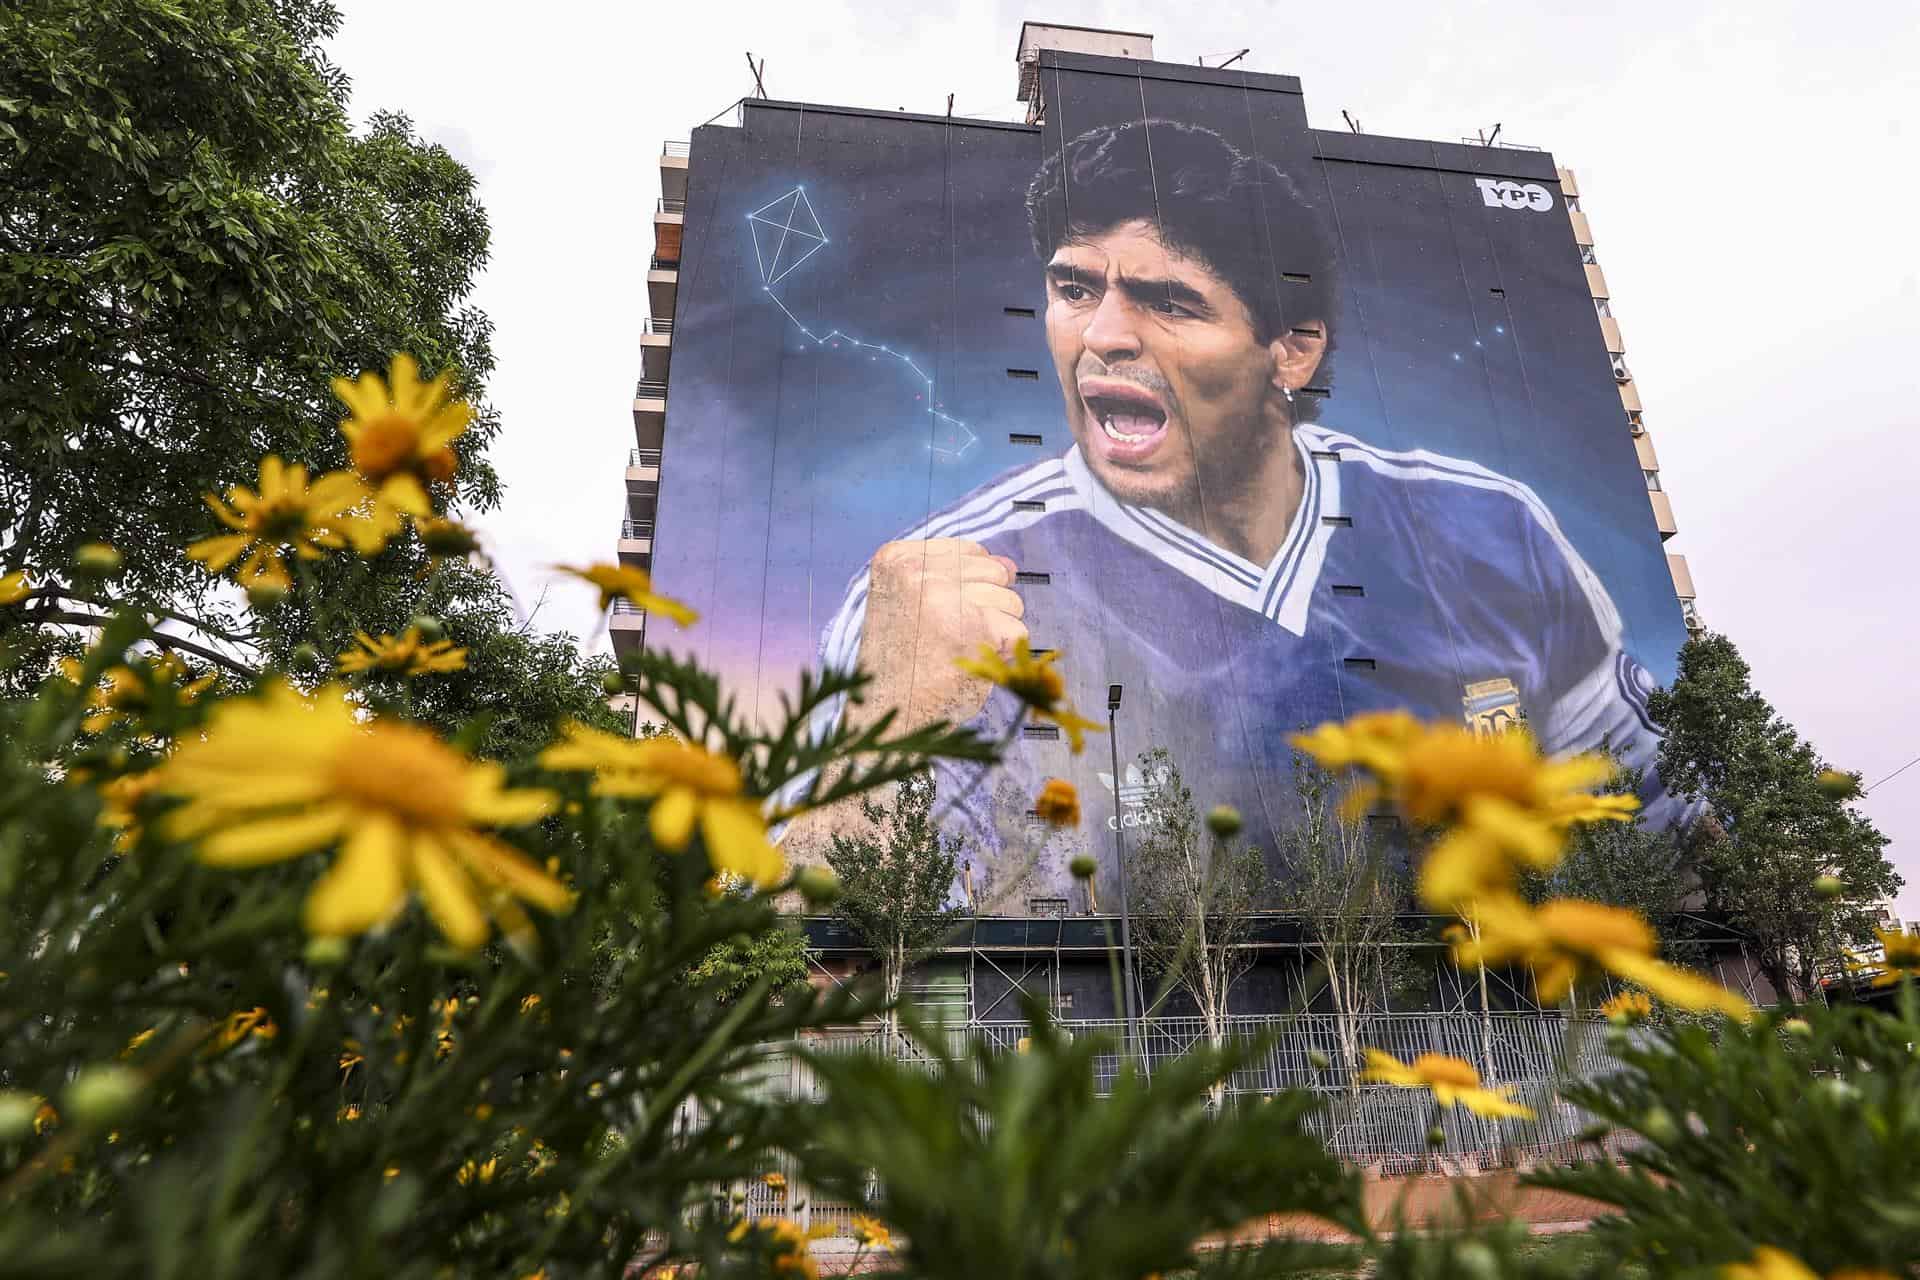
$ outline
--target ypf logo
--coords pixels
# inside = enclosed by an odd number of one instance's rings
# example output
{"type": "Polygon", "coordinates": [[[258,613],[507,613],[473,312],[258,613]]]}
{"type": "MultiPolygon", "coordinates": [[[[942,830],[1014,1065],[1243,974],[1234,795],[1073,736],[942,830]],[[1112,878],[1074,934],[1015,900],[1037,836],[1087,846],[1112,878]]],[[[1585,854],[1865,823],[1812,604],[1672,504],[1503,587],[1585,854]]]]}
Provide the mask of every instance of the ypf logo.
{"type": "Polygon", "coordinates": [[[1507,180],[1481,178],[1474,180],[1487,207],[1547,211],[1553,207],[1553,198],[1548,190],[1535,183],[1520,184],[1507,180]]]}

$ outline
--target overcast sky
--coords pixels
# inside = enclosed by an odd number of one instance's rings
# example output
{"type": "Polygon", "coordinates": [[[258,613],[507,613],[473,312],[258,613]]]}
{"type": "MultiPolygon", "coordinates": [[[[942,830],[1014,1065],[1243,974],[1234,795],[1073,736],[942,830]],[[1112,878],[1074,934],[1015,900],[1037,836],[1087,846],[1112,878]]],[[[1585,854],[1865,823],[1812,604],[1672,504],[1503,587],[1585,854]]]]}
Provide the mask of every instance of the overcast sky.
{"type": "MultiPolygon", "coordinates": [[[[1920,21],[1910,0],[1560,3],[1537,0],[1373,0],[1337,5],[1094,3],[915,5],[873,0],[702,4],[341,0],[348,21],[332,53],[353,79],[355,115],[398,108],[477,173],[493,230],[492,260],[476,298],[497,325],[491,395],[505,419],[492,455],[508,487],[505,508],[486,523],[512,587],[529,608],[542,598],[551,562],[611,558],[620,514],[660,149],[750,90],[745,51],[763,58],[774,98],[933,112],[1016,119],[1014,49],[1022,19],[1151,32],[1161,61],[1219,60],[1246,46],[1248,69],[1301,76],[1313,125],[1339,129],[1343,107],[1370,133],[1451,140],[1502,123],[1504,138],[1546,147],[1576,172],[1681,531],[1669,548],[1688,555],[1707,622],[1735,638],[1765,693],[1833,763],[1878,780],[1920,755],[1920,683],[1915,680],[1915,401],[1920,398],[1920,122],[1920,21]]],[[[1920,764],[1866,798],[1905,877],[1901,914],[1920,918],[1920,764]]],[[[538,621],[607,644],[588,588],[554,585],[538,621]]]]}

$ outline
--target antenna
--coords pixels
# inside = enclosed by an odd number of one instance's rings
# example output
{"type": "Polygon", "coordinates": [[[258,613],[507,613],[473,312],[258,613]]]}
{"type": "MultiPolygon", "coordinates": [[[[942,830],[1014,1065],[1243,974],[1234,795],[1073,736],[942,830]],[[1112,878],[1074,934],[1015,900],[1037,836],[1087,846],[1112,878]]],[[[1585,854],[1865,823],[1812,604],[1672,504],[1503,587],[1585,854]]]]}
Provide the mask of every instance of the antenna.
{"type": "Polygon", "coordinates": [[[1223,69],[1232,65],[1246,56],[1250,52],[1250,48],[1243,48],[1220,64],[1217,69],[1223,69]]]}
{"type": "Polygon", "coordinates": [[[955,96],[953,93],[949,93],[947,100],[947,117],[950,118],[953,116],[953,112],[955,96]]]}
{"type": "Polygon", "coordinates": [[[1364,131],[1359,121],[1354,118],[1343,108],[1341,113],[1351,132],[1355,134],[1362,134],[1364,131]]]}
{"type": "Polygon", "coordinates": [[[757,67],[753,56],[749,50],[746,57],[750,72],[753,76],[755,83],[755,96],[765,99],[769,96],[764,86],[763,77],[765,58],[760,59],[757,67]]]}

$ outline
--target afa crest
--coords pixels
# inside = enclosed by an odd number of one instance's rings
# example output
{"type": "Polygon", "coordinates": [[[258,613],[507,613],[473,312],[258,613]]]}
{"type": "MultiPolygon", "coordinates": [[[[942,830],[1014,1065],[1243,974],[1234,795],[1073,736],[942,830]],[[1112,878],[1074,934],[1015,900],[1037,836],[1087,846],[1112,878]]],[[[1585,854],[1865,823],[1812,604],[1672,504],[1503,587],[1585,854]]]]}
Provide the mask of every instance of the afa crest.
{"type": "Polygon", "coordinates": [[[1521,725],[1525,719],[1516,685],[1505,677],[1465,684],[1462,700],[1466,725],[1476,733],[1484,736],[1502,733],[1521,725]]]}

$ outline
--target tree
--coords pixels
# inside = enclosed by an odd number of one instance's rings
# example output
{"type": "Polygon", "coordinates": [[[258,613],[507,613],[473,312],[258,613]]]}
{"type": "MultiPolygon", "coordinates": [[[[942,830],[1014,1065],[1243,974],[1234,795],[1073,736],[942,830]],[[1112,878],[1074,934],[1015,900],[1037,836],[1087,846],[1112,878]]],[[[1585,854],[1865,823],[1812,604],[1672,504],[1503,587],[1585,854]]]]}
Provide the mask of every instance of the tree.
{"type": "Polygon", "coordinates": [[[743,932],[713,945],[702,959],[686,974],[689,983],[705,991],[719,1004],[727,1004],[746,994],[764,979],[770,996],[781,1000],[808,989],[805,934],[785,920],[758,932],[743,932]]]}
{"type": "Polygon", "coordinates": [[[263,452],[327,471],[347,462],[331,378],[386,367],[393,352],[410,352],[428,373],[447,370],[476,420],[456,442],[459,502],[476,511],[497,505],[501,488],[483,453],[498,424],[483,395],[493,360],[488,319],[467,301],[490,238],[472,174],[443,149],[418,139],[404,114],[377,113],[361,137],[349,130],[346,77],[321,52],[341,21],[329,0],[234,0],[218,5],[165,5],[126,0],[23,0],[0,13],[0,387],[0,574],[23,569],[50,594],[0,614],[0,649],[19,660],[2,687],[24,690],[57,654],[47,624],[89,626],[119,603],[173,611],[240,672],[287,665],[294,637],[320,646],[329,662],[360,627],[398,632],[414,614],[440,612],[469,655],[469,672],[435,678],[433,724],[451,730],[483,714],[486,753],[510,756],[559,717],[598,719],[602,666],[580,662],[569,639],[529,634],[490,575],[433,566],[418,538],[395,543],[372,566],[333,561],[318,567],[320,617],[295,600],[254,618],[235,608],[235,594],[180,554],[187,542],[217,531],[203,496],[254,483],[263,452]],[[120,549],[125,567],[111,586],[82,591],[66,572],[78,545],[99,540],[120,549]]]}
{"type": "Polygon", "coordinates": [[[897,1030],[896,1006],[905,972],[937,946],[964,912],[949,905],[963,844],[958,836],[943,836],[933,814],[936,787],[931,773],[917,773],[899,783],[889,805],[867,794],[858,798],[863,826],[857,833],[834,833],[826,853],[827,862],[840,881],[841,893],[835,908],[880,962],[889,1036],[897,1030]]]}
{"type": "Polygon", "coordinates": [[[1702,811],[1685,834],[1688,858],[1710,909],[1722,912],[1748,936],[1757,962],[1783,998],[1812,991],[1822,962],[1831,962],[1840,946],[1870,938],[1872,902],[1892,895],[1902,882],[1883,854],[1886,837],[1847,803],[1846,790],[1822,782],[1828,766],[1752,685],[1750,670],[1729,638],[1711,633],[1690,639],[1680,652],[1679,672],[1671,688],[1654,692],[1648,710],[1665,731],[1658,767],[1668,789],[1702,804],[1702,811]],[[1844,887],[1839,896],[1822,895],[1817,882],[1829,875],[1844,887]]]}
{"type": "Polygon", "coordinates": [[[1267,876],[1261,851],[1228,838],[1213,838],[1198,818],[1192,796],[1169,752],[1155,747],[1138,758],[1149,789],[1143,806],[1145,818],[1128,850],[1133,939],[1144,966],[1168,988],[1184,990],[1198,1008],[1211,1045],[1222,1044],[1232,987],[1252,966],[1254,955],[1249,944],[1267,876]]]}
{"type": "Polygon", "coordinates": [[[1410,904],[1410,879],[1363,822],[1353,821],[1341,811],[1336,781],[1311,759],[1295,754],[1292,777],[1300,811],[1282,839],[1280,854],[1287,876],[1286,891],[1306,938],[1324,970],[1343,1062],[1351,1068],[1361,1060],[1356,1018],[1383,1005],[1386,991],[1395,984],[1397,951],[1392,946],[1404,934],[1398,921],[1410,904]]]}

